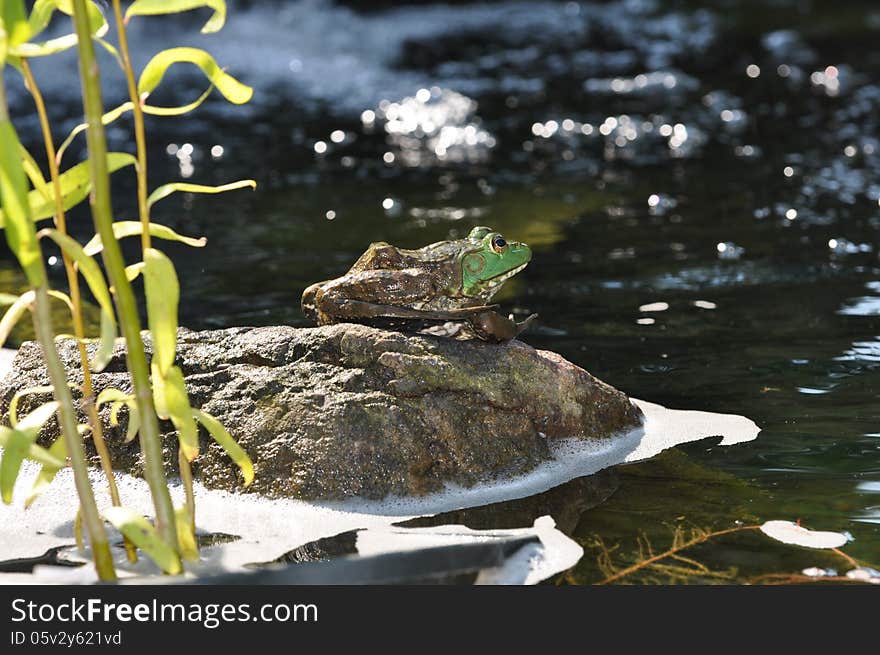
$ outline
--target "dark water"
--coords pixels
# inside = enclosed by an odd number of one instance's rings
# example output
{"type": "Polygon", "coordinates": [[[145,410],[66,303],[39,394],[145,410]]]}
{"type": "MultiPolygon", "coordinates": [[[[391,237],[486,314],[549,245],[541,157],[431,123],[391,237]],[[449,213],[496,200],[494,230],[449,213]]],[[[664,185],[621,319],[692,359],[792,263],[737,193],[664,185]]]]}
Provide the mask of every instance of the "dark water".
{"type": "MultiPolygon", "coordinates": [[[[880,205],[880,50],[880,11],[870,2],[777,1],[770,3],[713,2],[494,3],[446,8],[429,3],[357,13],[329,2],[270,3],[232,15],[227,42],[216,36],[211,49],[258,91],[252,107],[240,111],[214,101],[186,120],[150,122],[153,182],[190,174],[190,181],[212,183],[253,176],[260,189],[217,197],[175,197],[156,207],[154,218],[190,235],[206,234],[209,247],[196,251],[171,246],[183,284],[182,323],[192,328],[283,323],[305,325],[297,303],[306,284],[343,273],[372,240],[413,248],[487,224],[534,247],[533,263],[507,285],[498,300],[518,314],[540,313],[541,321],[523,340],[559,353],[635,397],[675,407],[744,414],[764,428],[756,442],[721,449],[708,440],[516,503],[461,513],[456,520],[480,527],[519,527],[548,512],[585,546],[587,554],[560,582],[590,583],[600,580],[598,536],[620,564],[633,560],[641,535],[662,551],[677,526],[710,529],[774,519],[801,520],[807,527],[851,533],[847,553],[876,563],[880,558],[880,419],[876,391],[880,376],[880,205]],[[261,39],[236,42],[249,30],[261,39]]],[[[757,534],[743,533],[709,542],[687,553],[725,576],[674,577],[656,570],[634,582],[745,581],[759,574],[844,564],[827,554],[774,544],[757,534]]],[[[169,34],[144,27],[141,59],[165,42],[192,42],[199,23],[187,19],[169,34]]],[[[78,119],[67,98],[53,106],[61,135],[78,119]]],[[[131,217],[130,180],[119,177],[118,217],[131,217]]],[[[47,94],[69,90],[69,80],[44,68],[47,94]]],[[[181,75],[163,103],[197,95],[181,75]]],[[[0,278],[15,286],[9,254],[5,254],[0,278]]],[[[124,130],[112,131],[118,148],[129,147],[124,130]]],[[[33,124],[22,118],[22,131],[34,140],[33,124]]],[[[20,94],[13,107],[28,110],[20,94]]]]}

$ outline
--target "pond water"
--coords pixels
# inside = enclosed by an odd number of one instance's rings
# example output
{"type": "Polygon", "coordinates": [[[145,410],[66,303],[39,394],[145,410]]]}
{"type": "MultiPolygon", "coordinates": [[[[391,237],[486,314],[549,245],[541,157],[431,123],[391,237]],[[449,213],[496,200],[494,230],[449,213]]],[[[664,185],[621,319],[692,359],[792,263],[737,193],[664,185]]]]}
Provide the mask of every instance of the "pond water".
{"type": "MultiPolygon", "coordinates": [[[[132,30],[139,62],[171,43],[205,46],[256,92],[252,105],[237,109],[214,99],[186,119],[150,121],[152,183],[178,178],[212,184],[252,176],[260,188],[218,196],[170,198],[157,206],[153,218],[187,234],[208,236],[204,250],[170,247],[184,287],[180,322],[194,329],[237,325],[306,324],[298,306],[306,284],[343,273],[372,240],[413,248],[487,225],[533,246],[531,265],[507,284],[498,301],[518,315],[541,315],[522,340],[561,354],[632,396],[674,407],[747,415],[764,429],[756,441],[728,448],[705,440],[521,501],[457,513],[456,520],[474,527],[522,527],[547,512],[587,550],[579,564],[556,581],[585,584],[601,580],[599,537],[619,564],[631,562],[645,538],[659,551],[670,544],[676,528],[718,529],[773,519],[800,520],[810,528],[849,532],[848,554],[874,562],[880,561],[880,319],[880,131],[880,55],[872,47],[880,34],[880,12],[872,2],[773,1],[767,2],[494,2],[483,4],[388,3],[367,11],[324,0],[236,4],[224,32],[211,38],[198,35],[199,16],[146,20],[132,30]]],[[[654,571],[633,581],[686,582],[745,581],[760,574],[842,564],[831,555],[775,544],[751,532],[706,542],[689,553],[711,570],[701,577],[654,571]]],[[[51,104],[59,138],[78,121],[75,68],[63,61],[35,68],[51,104]]],[[[199,80],[182,71],[171,79],[156,105],[192,99],[202,90],[199,80]]],[[[39,143],[27,99],[10,76],[14,115],[27,141],[39,143]]],[[[117,217],[133,217],[131,178],[117,176],[117,217]]],[[[5,249],[0,259],[4,288],[20,283],[5,249]]],[[[127,132],[113,127],[110,144],[128,149],[127,132]]],[[[88,235],[89,216],[81,211],[73,220],[88,235]]],[[[122,96],[109,75],[108,104],[122,96]]],[[[75,161],[85,144],[77,142],[68,156],[75,161]]]]}

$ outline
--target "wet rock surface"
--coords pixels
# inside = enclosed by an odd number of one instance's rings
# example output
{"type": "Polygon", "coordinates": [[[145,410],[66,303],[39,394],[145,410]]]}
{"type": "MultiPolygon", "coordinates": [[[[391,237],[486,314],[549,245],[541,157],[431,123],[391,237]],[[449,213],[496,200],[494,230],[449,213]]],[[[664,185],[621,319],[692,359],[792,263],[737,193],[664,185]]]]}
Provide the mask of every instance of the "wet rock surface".
{"type": "MultiPolygon", "coordinates": [[[[568,437],[587,439],[608,438],[639,425],[642,415],[625,395],[554,353],[538,350],[518,341],[498,345],[387,331],[359,325],[342,324],[308,329],[288,327],[236,328],[196,332],[180,330],[177,362],[184,372],[192,403],[220,419],[255,462],[256,478],[249,491],[304,499],[379,498],[389,495],[417,495],[439,490],[447,483],[469,486],[493,476],[525,473],[551,456],[551,441],[568,437]]],[[[0,410],[5,414],[12,396],[19,390],[48,383],[38,344],[24,343],[8,374],[0,383],[0,410]]],[[[242,479],[225,453],[202,434],[202,452],[194,464],[195,475],[209,488],[240,490],[242,479]]],[[[123,409],[118,427],[109,427],[109,407],[101,411],[115,467],[138,474],[142,466],[137,443],[123,444],[126,419],[123,409]]],[[[121,345],[108,367],[92,379],[97,393],[107,387],[130,389],[121,345]]],[[[74,342],[61,341],[58,346],[73,383],[81,381],[74,342]]],[[[176,462],[176,440],[169,424],[163,424],[166,463],[176,462]]],[[[49,398],[29,395],[20,402],[19,413],[49,398]]],[[[48,441],[58,435],[54,421],[45,427],[41,440],[48,441]]]]}

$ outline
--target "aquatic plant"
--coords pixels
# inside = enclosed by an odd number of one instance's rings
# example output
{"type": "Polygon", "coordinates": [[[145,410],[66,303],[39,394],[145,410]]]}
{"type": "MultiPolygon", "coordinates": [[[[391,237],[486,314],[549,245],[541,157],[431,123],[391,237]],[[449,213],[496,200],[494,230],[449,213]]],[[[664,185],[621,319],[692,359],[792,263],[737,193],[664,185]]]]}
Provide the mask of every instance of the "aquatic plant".
{"type": "Polygon", "coordinates": [[[145,113],[169,116],[185,114],[199,106],[215,88],[232,103],[248,102],[253,91],[223,71],[207,51],[177,47],[156,54],[137,77],[129,55],[125,23],[133,16],[173,13],[206,6],[215,11],[202,32],[215,32],[224,25],[226,10],[223,0],[135,0],[123,15],[119,0],[112,3],[120,47],[103,39],[109,28],[99,8],[90,0],[37,0],[28,15],[22,0],[4,1],[0,18],[0,68],[8,63],[20,71],[34,100],[41,127],[51,183],[46,182],[34,157],[22,147],[8,114],[4,88],[0,79],[0,225],[28,280],[29,290],[13,301],[0,323],[0,345],[18,320],[30,309],[52,385],[24,390],[9,405],[9,427],[1,427],[0,493],[8,504],[23,459],[29,458],[43,465],[26,503],[30,504],[70,459],[81,504],[76,523],[85,525],[99,577],[109,581],[116,576],[101,516],[122,532],[131,559],[137,545],[167,573],[181,572],[181,557],[196,559],[195,512],[190,462],[199,455],[199,423],[241,469],[246,485],[253,479],[253,463],[217,419],[191,406],[181,370],[175,365],[179,285],[173,262],[152,244],[152,238],[177,241],[200,248],[206,240],[187,237],[150,220],[150,210],[154,203],[176,192],[214,193],[256,185],[252,179],[215,187],[181,183],[165,184],[148,195],[145,113]],[[77,126],[56,151],[44,101],[27,59],[77,47],[86,122],[77,126]],[[121,407],[128,407],[127,441],[138,435],[156,518],[156,526],[121,504],[97,412],[104,403],[111,404],[111,422],[116,424],[121,407]],[[79,425],[70,384],[56,351],[48,305],[50,296],[62,299],[71,311],[83,374],[81,393],[87,422],[79,425]],[[197,101],[181,107],[152,107],[145,102],[172,64],[193,63],[205,73],[210,85],[197,101]],[[136,168],[139,221],[113,221],[110,193],[110,173],[132,164],[136,168]],[[104,113],[95,43],[109,51],[124,70],[130,101],[104,113]],[[165,476],[158,419],[169,420],[177,430],[180,474],[187,495],[183,507],[173,507],[165,476]],[[95,398],[90,375],[108,364],[119,328],[125,340],[132,392],[106,388],[95,398]],[[88,478],[83,436],[90,433],[106,476],[113,506],[99,513],[88,478]],[[90,361],[84,329],[78,274],[82,275],[101,309],[101,336],[90,361]],[[40,243],[47,237],[61,249],[71,295],[49,289],[40,243]],[[104,127],[132,111],[137,154],[108,152],[104,127]],[[84,246],[67,234],[65,212],[89,197],[96,235],[84,246]],[[140,334],[141,325],[131,281],[143,275],[153,355],[149,366],[140,334]],[[42,42],[34,40],[49,24],[55,10],[71,15],[75,28],[72,34],[42,42]],[[75,137],[85,131],[89,158],[61,173],[62,155],[75,137]],[[41,427],[57,412],[63,436],[45,449],[35,443],[41,427]],[[52,392],[54,398],[19,420],[16,405],[23,395],[52,392]],[[141,237],[142,261],[126,266],[118,241],[129,236],[141,237]],[[36,230],[36,222],[52,217],[55,227],[36,230]],[[95,257],[100,252],[110,286],[95,257]]]}
{"type": "Polygon", "coordinates": [[[624,566],[616,564],[614,554],[619,546],[607,546],[601,536],[595,535],[591,544],[598,552],[596,561],[599,571],[605,576],[593,584],[604,585],[625,582],[628,577],[639,575],[640,583],[672,584],[698,580],[717,580],[729,584],[738,580],[738,571],[734,568],[722,571],[714,570],[695,559],[684,555],[684,551],[709,541],[736,533],[759,532],[781,543],[828,551],[845,561],[850,568],[845,575],[838,575],[836,571],[814,568],[795,573],[769,573],[747,579],[748,584],[792,584],[810,582],[880,583],[880,575],[874,567],[860,562],[837,547],[848,541],[845,534],[830,532],[817,532],[788,521],[768,521],[762,524],[742,525],[716,530],[678,525],[673,526],[671,543],[667,549],[657,552],[647,535],[641,533],[637,538],[637,549],[634,563],[624,566]]]}

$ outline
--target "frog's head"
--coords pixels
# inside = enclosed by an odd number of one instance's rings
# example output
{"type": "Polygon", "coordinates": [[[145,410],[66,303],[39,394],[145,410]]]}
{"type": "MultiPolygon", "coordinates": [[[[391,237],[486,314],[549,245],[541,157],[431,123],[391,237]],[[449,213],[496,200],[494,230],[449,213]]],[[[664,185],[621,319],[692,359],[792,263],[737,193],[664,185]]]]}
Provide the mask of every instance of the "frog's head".
{"type": "Polygon", "coordinates": [[[475,227],[469,234],[466,240],[472,243],[462,254],[460,260],[462,272],[462,294],[468,297],[478,298],[487,303],[495,293],[500,289],[504,282],[523,269],[531,259],[532,253],[528,245],[524,243],[508,241],[499,233],[487,227],[475,227]]]}

